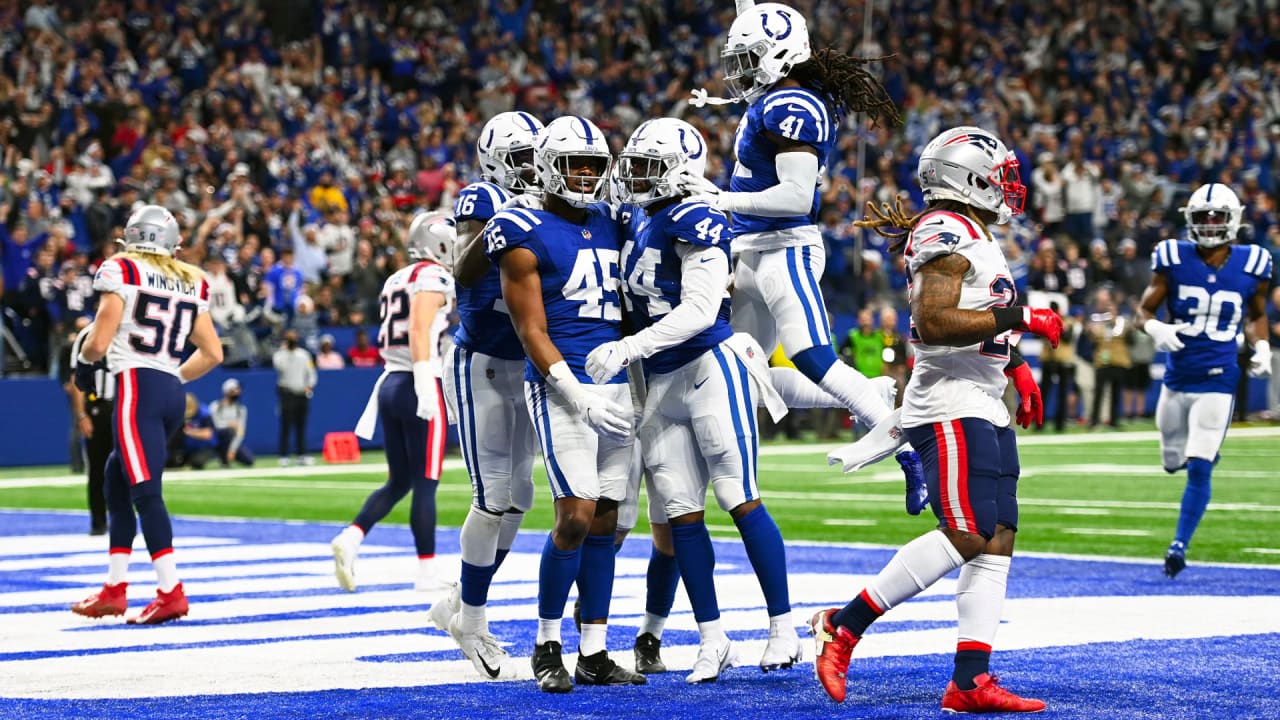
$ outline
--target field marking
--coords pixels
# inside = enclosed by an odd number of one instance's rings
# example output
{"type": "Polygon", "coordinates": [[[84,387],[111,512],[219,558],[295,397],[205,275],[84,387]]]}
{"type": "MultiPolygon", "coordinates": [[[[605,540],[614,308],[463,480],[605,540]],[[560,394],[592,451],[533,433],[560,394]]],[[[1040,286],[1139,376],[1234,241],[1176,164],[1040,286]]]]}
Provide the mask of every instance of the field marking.
{"type": "Polygon", "coordinates": [[[1107,509],[1095,508],[1069,507],[1062,507],[1053,511],[1057,514],[1079,516],[1103,516],[1112,515],[1111,511],[1107,509]]]}
{"type": "Polygon", "coordinates": [[[1244,548],[1241,552],[1268,555],[1280,555],[1280,548],[1244,548]]]}
{"type": "Polygon", "coordinates": [[[822,525],[835,526],[867,527],[877,525],[877,521],[869,519],[830,518],[822,519],[822,525]]]}
{"type": "Polygon", "coordinates": [[[1144,530],[1128,529],[1088,528],[1061,528],[1060,532],[1067,534],[1077,535],[1098,536],[1115,536],[1144,537],[1152,535],[1151,531],[1144,530]]]}

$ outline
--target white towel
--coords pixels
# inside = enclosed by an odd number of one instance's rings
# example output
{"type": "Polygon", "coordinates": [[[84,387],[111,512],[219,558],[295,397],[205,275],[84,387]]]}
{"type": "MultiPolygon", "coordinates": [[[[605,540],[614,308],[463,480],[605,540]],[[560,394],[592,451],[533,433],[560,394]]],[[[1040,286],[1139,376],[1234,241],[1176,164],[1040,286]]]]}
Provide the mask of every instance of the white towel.
{"type": "Polygon", "coordinates": [[[766,355],[753,337],[746,333],[736,333],[722,343],[728,348],[744,363],[750,376],[756,381],[763,402],[774,422],[779,422],[789,412],[786,404],[773,385],[766,355]]]}
{"type": "Polygon", "coordinates": [[[878,462],[894,454],[906,441],[905,434],[901,427],[901,408],[896,408],[892,413],[856,442],[839,447],[828,454],[828,465],[842,464],[843,472],[852,472],[878,462]]]}
{"type": "Polygon", "coordinates": [[[380,388],[390,372],[384,371],[377,379],[364,409],[355,427],[355,434],[362,439],[371,440],[376,429],[378,411],[377,402],[380,388]]]}

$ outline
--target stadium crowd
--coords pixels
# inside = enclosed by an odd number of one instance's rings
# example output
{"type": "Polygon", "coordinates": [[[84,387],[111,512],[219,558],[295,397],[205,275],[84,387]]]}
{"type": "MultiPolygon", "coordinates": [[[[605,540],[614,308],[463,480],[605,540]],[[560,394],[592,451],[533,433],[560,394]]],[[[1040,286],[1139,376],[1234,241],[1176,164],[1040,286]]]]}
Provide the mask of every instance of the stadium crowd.
{"type": "MultiPolygon", "coordinates": [[[[724,0],[673,0],[628,4],[594,0],[496,0],[467,4],[260,0],[240,3],[223,0],[0,1],[0,227],[7,370],[51,371],[75,318],[92,312],[91,272],[110,253],[133,205],[150,201],[170,209],[182,224],[183,258],[208,269],[214,313],[233,366],[266,365],[284,329],[295,329],[313,351],[327,327],[372,324],[382,281],[406,262],[402,236],[415,211],[451,207],[458,189],[479,177],[473,145],[486,118],[516,107],[548,120],[569,113],[592,117],[616,146],[646,118],[676,115],[698,126],[710,144],[709,177],[726,186],[739,107],[693,108],[687,102],[693,87],[720,93],[717,50],[735,11],[724,0]]],[[[824,289],[832,313],[851,318],[863,309],[905,308],[905,266],[876,234],[852,227],[867,201],[922,204],[913,176],[920,147],[951,124],[979,124],[1011,142],[1030,190],[1027,215],[999,230],[1020,291],[1056,292],[1086,328],[1129,315],[1149,277],[1148,259],[1157,241],[1179,233],[1181,203],[1197,184],[1215,180],[1236,188],[1246,209],[1241,241],[1280,249],[1276,180],[1280,167],[1280,15],[1273,0],[1226,2],[876,2],[871,45],[861,44],[862,2],[797,0],[792,4],[809,19],[814,45],[850,48],[863,57],[893,56],[878,64],[885,86],[902,109],[903,126],[866,128],[850,117],[828,168],[821,221],[828,249],[824,289]],[[857,174],[859,138],[865,140],[865,172],[857,174]]],[[[1137,347],[1137,365],[1152,361],[1137,347]]]]}

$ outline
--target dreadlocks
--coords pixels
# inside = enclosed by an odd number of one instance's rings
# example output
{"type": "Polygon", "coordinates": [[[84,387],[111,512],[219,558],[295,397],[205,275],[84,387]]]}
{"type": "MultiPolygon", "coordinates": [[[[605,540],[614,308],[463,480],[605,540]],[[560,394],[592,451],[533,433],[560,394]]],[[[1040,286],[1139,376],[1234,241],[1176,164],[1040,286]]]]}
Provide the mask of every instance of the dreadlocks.
{"type": "Polygon", "coordinates": [[[980,226],[990,240],[991,236],[985,222],[974,213],[971,205],[953,200],[939,200],[930,204],[920,212],[908,217],[903,208],[901,198],[896,198],[892,207],[885,201],[878,208],[874,202],[867,201],[867,218],[853,222],[855,226],[874,230],[877,234],[891,240],[890,251],[897,252],[902,249],[915,226],[925,214],[936,211],[947,211],[965,215],[980,226]]]}
{"type": "Polygon", "coordinates": [[[807,88],[824,96],[842,114],[853,112],[866,112],[877,125],[882,121],[894,126],[902,122],[897,109],[881,82],[863,66],[893,57],[858,58],[828,47],[815,50],[809,59],[795,66],[788,76],[807,88]]]}

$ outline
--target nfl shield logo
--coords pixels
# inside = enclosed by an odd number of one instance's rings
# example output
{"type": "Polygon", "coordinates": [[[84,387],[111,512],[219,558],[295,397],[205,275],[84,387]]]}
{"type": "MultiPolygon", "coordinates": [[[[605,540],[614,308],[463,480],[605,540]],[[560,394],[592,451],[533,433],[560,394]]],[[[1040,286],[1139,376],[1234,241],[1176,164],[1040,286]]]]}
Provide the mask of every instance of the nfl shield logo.
{"type": "Polygon", "coordinates": [[[583,238],[589,240],[592,238],[592,234],[587,228],[583,228],[581,231],[583,238]]]}
{"type": "Polygon", "coordinates": [[[754,359],[755,353],[754,347],[749,346],[746,350],[746,354],[749,359],[754,359]]]}

